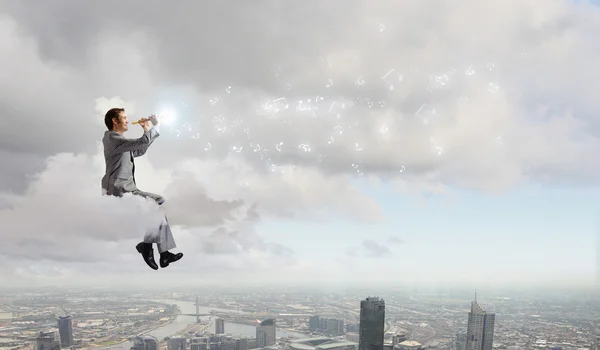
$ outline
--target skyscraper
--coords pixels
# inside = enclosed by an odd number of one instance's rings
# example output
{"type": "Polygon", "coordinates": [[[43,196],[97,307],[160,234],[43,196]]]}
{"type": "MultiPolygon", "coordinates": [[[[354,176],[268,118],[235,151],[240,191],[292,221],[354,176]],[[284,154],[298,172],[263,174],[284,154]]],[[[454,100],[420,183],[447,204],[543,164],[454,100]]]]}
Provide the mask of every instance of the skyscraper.
{"type": "Polygon", "coordinates": [[[224,334],[225,332],[225,323],[224,319],[218,318],[215,321],[215,334],[224,334]]]}
{"type": "Polygon", "coordinates": [[[183,337],[177,336],[178,337],[173,337],[169,338],[167,344],[168,346],[168,350],[187,350],[187,339],[183,337]]]}
{"type": "Polygon", "coordinates": [[[58,326],[60,338],[61,347],[66,348],[64,347],[69,347],[73,346],[73,336],[72,321],[71,316],[60,316],[58,320],[58,326]]]}
{"type": "Polygon", "coordinates": [[[494,328],[495,322],[495,314],[487,313],[478,303],[475,296],[475,300],[471,302],[471,310],[468,314],[467,337],[465,346],[465,350],[492,350],[494,328]]]}
{"type": "Polygon", "coordinates": [[[35,350],[60,350],[60,339],[56,331],[52,330],[53,331],[42,331],[37,334],[36,341],[35,350]]]}
{"type": "Polygon", "coordinates": [[[276,326],[275,319],[268,319],[261,322],[256,328],[256,332],[257,346],[262,348],[268,346],[276,344],[276,326]]]}
{"type": "Polygon", "coordinates": [[[361,301],[360,308],[359,341],[359,346],[358,350],[383,350],[384,340],[385,316],[385,304],[384,300],[377,297],[369,297],[361,301]]]}
{"type": "Polygon", "coordinates": [[[132,347],[129,349],[134,350],[157,350],[158,348],[158,343],[156,338],[148,335],[143,335],[145,336],[138,336],[134,338],[134,343],[132,347]]]}

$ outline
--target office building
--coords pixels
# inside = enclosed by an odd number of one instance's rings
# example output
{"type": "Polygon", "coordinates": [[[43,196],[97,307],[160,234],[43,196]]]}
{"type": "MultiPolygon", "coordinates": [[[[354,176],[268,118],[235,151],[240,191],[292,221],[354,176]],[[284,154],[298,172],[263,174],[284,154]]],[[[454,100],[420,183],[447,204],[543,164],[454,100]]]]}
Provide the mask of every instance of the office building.
{"type": "Polygon", "coordinates": [[[60,350],[61,345],[60,344],[60,339],[57,331],[53,330],[48,331],[43,331],[39,332],[37,336],[35,341],[36,345],[35,346],[35,350],[60,350]]]}
{"type": "Polygon", "coordinates": [[[167,342],[167,346],[168,350],[187,350],[187,339],[179,336],[180,337],[173,337],[169,338],[167,342]]]}
{"type": "Polygon", "coordinates": [[[314,315],[309,318],[309,329],[312,331],[318,330],[320,327],[320,318],[318,315],[314,315]]]}
{"type": "Polygon", "coordinates": [[[158,343],[156,338],[148,335],[144,335],[146,336],[138,336],[134,338],[134,343],[132,347],[129,349],[134,350],[158,350],[158,343]]]}
{"type": "Polygon", "coordinates": [[[224,334],[225,332],[225,323],[224,319],[218,318],[215,321],[215,334],[224,334]]]}
{"type": "Polygon", "coordinates": [[[495,314],[487,313],[478,303],[475,296],[475,300],[471,302],[471,309],[468,314],[467,335],[465,346],[465,350],[492,350],[494,328],[495,322],[495,314]]]}
{"type": "Polygon", "coordinates": [[[61,316],[58,320],[58,327],[60,338],[61,348],[67,348],[73,346],[73,334],[72,321],[71,316],[61,316]]]}
{"type": "Polygon", "coordinates": [[[256,328],[256,335],[257,347],[261,348],[266,347],[271,345],[275,345],[276,341],[276,324],[275,319],[268,319],[261,322],[256,328]]]}
{"type": "Polygon", "coordinates": [[[385,316],[385,304],[384,300],[377,297],[369,297],[360,302],[359,345],[359,350],[383,350],[384,340],[385,316]]]}
{"type": "Polygon", "coordinates": [[[453,350],[465,350],[465,347],[467,338],[466,333],[462,333],[462,332],[456,334],[456,338],[454,342],[453,343],[453,350]]]}
{"type": "Polygon", "coordinates": [[[236,339],[236,341],[235,350],[247,350],[249,349],[248,344],[248,340],[245,338],[239,338],[241,339],[236,339]]]}
{"type": "Polygon", "coordinates": [[[190,350],[208,350],[207,346],[208,342],[208,338],[204,337],[195,337],[190,340],[190,350]]]}
{"type": "Polygon", "coordinates": [[[392,345],[394,346],[407,340],[408,340],[407,336],[404,334],[397,334],[392,337],[392,345]]]}

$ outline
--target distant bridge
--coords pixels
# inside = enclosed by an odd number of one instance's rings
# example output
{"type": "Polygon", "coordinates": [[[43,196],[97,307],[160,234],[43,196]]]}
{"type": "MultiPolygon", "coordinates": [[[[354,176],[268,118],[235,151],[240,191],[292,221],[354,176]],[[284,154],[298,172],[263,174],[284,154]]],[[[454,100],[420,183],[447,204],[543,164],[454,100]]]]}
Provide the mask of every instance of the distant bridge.
{"type": "Polygon", "coordinates": [[[183,313],[178,315],[189,316],[198,316],[200,317],[211,316],[211,314],[204,314],[188,313],[183,313]]]}

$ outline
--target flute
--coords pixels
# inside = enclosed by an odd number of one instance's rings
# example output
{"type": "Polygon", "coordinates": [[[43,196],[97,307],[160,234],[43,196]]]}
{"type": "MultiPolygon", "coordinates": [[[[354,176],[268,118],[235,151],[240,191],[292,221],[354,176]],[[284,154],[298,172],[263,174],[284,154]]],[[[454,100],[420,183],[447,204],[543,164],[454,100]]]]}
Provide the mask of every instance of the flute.
{"type": "MultiPolygon", "coordinates": [[[[150,121],[150,118],[142,118],[140,119],[131,123],[134,125],[136,125],[142,122],[149,121],[150,121]]],[[[157,116],[157,119],[161,119],[161,117],[159,116],[157,116]]]]}

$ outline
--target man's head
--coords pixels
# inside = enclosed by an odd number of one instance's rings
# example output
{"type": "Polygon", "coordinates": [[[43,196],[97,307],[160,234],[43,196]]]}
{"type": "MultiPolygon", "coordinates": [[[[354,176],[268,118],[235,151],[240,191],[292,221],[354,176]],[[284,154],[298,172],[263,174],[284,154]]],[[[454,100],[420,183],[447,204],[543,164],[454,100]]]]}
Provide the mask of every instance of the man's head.
{"type": "Polygon", "coordinates": [[[111,108],[105,115],[105,124],[108,129],[109,130],[118,132],[122,134],[124,132],[128,130],[128,123],[126,114],[124,108],[111,108]]]}

